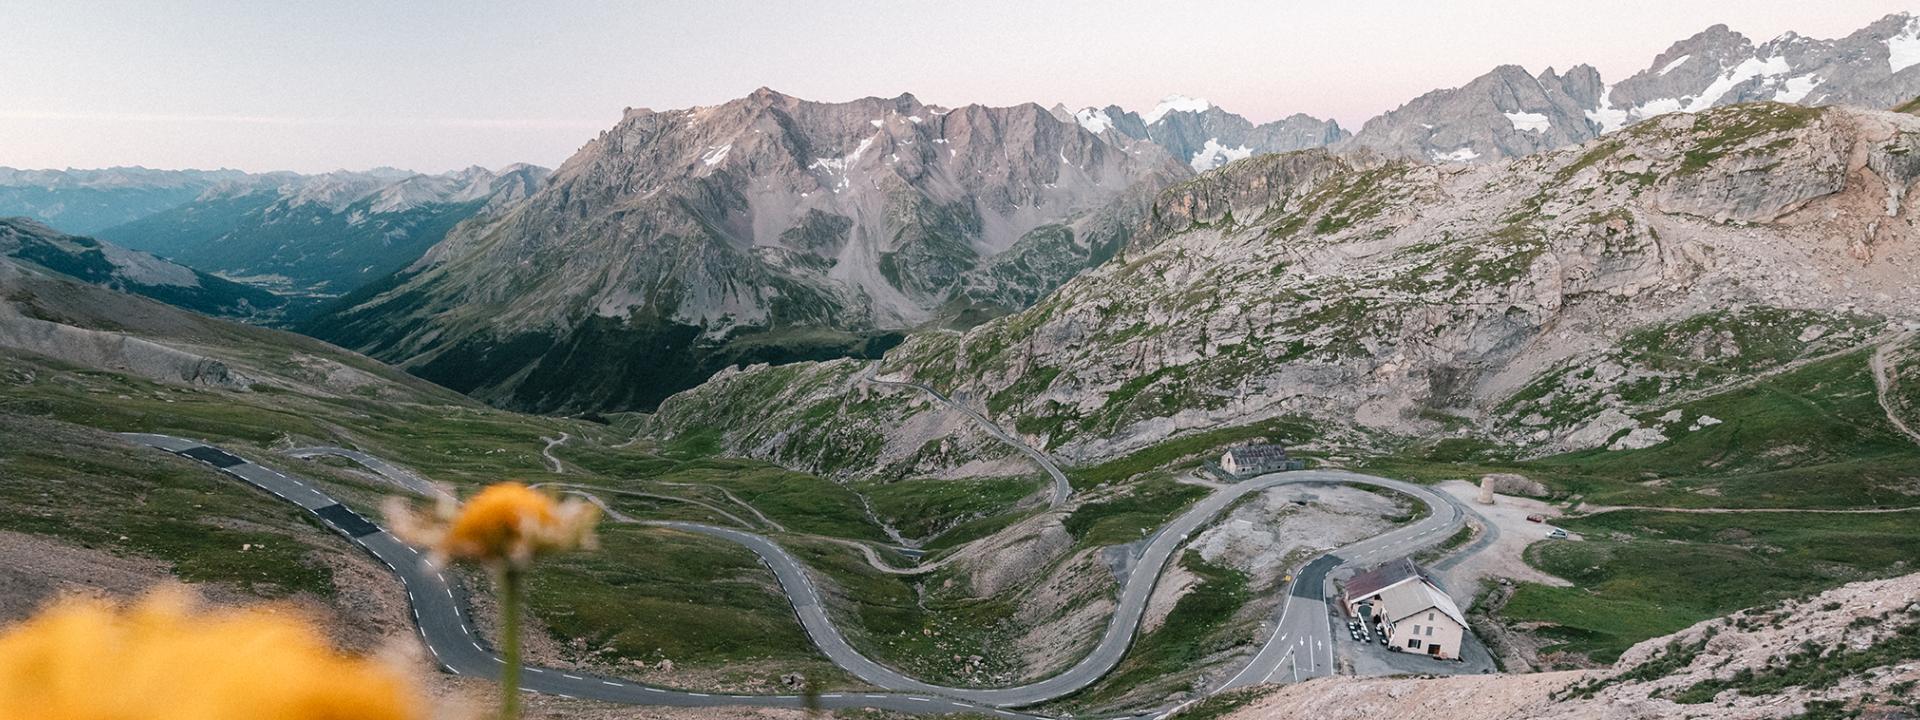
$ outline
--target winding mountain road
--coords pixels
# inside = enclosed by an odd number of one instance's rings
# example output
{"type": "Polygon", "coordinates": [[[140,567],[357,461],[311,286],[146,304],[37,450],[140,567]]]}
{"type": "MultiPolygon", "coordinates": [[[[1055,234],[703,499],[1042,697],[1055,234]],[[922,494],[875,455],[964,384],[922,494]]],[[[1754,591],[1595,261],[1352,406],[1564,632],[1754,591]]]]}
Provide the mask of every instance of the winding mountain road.
{"type": "MultiPolygon", "coordinates": [[[[1324,599],[1331,588],[1330,573],[1343,566],[1386,560],[1444,540],[1464,521],[1466,510],[1450,497],[1419,485],[1347,472],[1315,470],[1270,474],[1223,487],[1179,515],[1148,540],[1123,584],[1113,616],[1094,650],[1068,669],[1038,682],[1007,688],[960,688],[935,685],[907,676],[858,652],[833,622],[806,567],[772,539],[754,532],[690,522],[639,520],[644,523],[736,542],[757,554],[775,576],[811,640],[829,660],[864,681],[889,692],[820,695],[821,707],[872,707],[913,712],[978,712],[1010,717],[1039,717],[1009,710],[1060,698],[1091,685],[1118,664],[1132,641],[1161,572],[1188,539],[1238,499],[1266,489],[1293,484],[1364,484],[1409,494],[1431,510],[1420,520],[1316,558],[1294,579],[1258,653],[1218,691],[1278,679],[1283,666],[1296,678],[1332,674],[1332,619],[1324,599]]],[[[124,434],[128,440],[198,460],[307,509],[392,568],[406,585],[423,641],[445,669],[453,673],[495,677],[499,661],[463,615],[458,584],[422,561],[418,553],[309,483],[200,442],[162,435],[124,434]]],[[[733,695],[680,691],[557,670],[530,668],[526,678],[529,691],[638,704],[800,706],[803,699],[792,695],[733,695]]]]}
{"type": "MultiPolygon", "coordinates": [[[[201,442],[158,434],[124,433],[124,439],[197,460],[304,509],[382,562],[403,582],[418,632],[428,650],[443,669],[455,674],[497,679],[502,661],[471,623],[460,583],[427,563],[420,553],[305,480],[278,471],[201,442]]],[[[531,692],[640,705],[805,707],[805,699],[797,695],[740,695],[676,690],[562,669],[528,667],[522,677],[523,688],[531,692]]],[[[890,692],[842,692],[817,695],[817,706],[828,709],[877,708],[914,713],[985,713],[1010,718],[1037,718],[1041,717],[930,694],[890,692]]],[[[688,523],[660,523],[743,542],[751,549],[769,551],[791,563],[793,559],[766,539],[746,533],[688,523]]],[[[808,602],[817,609],[817,593],[794,597],[796,609],[808,602]]],[[[783,586],[798,572],[797,565],[781,576],[783,586]]]]}

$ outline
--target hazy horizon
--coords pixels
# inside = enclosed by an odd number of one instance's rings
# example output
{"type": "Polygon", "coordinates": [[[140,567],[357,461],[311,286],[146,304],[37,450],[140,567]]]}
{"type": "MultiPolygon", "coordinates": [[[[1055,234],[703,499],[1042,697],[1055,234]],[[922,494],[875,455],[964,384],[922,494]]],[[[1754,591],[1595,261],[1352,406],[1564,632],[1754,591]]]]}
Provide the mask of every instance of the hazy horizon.
{"type": "Polygon", "coordinates": [[[1503,0],[1435,7],[1401,0],[1361,6],[1239,2],[1171,6],[1073,2],[1036,7],[995,0],[952,12],[899,3],[815,3],[770,7],[732,1],[693,6],[596,3],[470,7],[465,4],[345,2],[318,8],[268,5],[17,2],[0,8],[0,24],[26,30],[1,48],[0,166],[30,169],[126,166],[314,172],[387,166],[425,172],[525,162],[554,167],[633,106],[667,109],[724,102],[765,86],[806,99],[833,102],[910,93],[931,104],[1106,106],[1145,111],[1167,94],[1201,97],[1259,123],[1298,113],[1337,120],[1350,129],[1429,90],[1457,86],[1504,63],[1535,71],[1590,63],[1612,82],[1642,69],[1670,44],[1719,23],[1760,42],[1789,30],[1820,38],[1839,37],[1905,7],[1900,1],[1624,3],[1600,7],[1503,0]]]}

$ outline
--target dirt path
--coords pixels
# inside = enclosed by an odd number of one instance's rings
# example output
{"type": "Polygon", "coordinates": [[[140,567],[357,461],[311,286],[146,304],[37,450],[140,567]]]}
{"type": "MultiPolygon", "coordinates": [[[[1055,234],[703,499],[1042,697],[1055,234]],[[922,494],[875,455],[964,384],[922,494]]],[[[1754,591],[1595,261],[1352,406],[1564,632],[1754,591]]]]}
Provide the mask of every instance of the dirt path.
{"type": "Polygon", "coordinates": [[[1892,350],[1904,345],[1913,338],[1913,333],[1909,332],[1896,337],[1878,346],[1870,361],[1875,381],[1877,399],[1892,426],[1920,445],[1920,432],[1913,429],[1899,416],[1890,397],[1890,390],[1899,379],[1898,374],[1890,365],[1888,357],[1892,350]]]}
{"type": "Polygon", "coordinates": [[[553,487],[584,498],[598,506],[616,521],[627,523],[640,522],[613,509],[594,493],[605,493],[657,500],[685,503],[706,509],[744,528],[757,529],[754,524],[707,502],[677,496],[566,483],[539,483],[530,487],[553,487]]]}
{"type": "MultiPolygon", "coordinates": [[[[1875,357],[1889,345],[1902,343],[1911,333],[1888,333],[1863,342],[1819,355],[1797,359],[1758,373],[1746,376],[1733,381],[1689,391],[1664,395],[1655,400],[1622,409],[1629,415],[1675,406],[1703,398],[1755,385],[1812,364],[1851,354],[1867,348],[1877,348],[1875,357]]],[[[1920,436],[1916,436],[1916,441],[1920,441],[1920,436]]]]}
{"type": "Polygon", "coordinates": [[[570,437],[569,433],[563,432],[556,438],[541,437],[547,443],[542,451],[542,455],[549,464],[553,472],[557,474],[565,474],[565,470],[561,461],[552,452],[554,448],[568,441],[570,437]]]}
{"type": "Polygon", "coordinates": [[[695,488],[704,488],[716,491],[723,495],[731,502],[750,512],[766,526],[776,531],[783,532],[788,531],[782,524],[772,519],[754,506],[740,498],[724,487],[709,484],[666,481],[654,481],[661,485],[695,488]]]}

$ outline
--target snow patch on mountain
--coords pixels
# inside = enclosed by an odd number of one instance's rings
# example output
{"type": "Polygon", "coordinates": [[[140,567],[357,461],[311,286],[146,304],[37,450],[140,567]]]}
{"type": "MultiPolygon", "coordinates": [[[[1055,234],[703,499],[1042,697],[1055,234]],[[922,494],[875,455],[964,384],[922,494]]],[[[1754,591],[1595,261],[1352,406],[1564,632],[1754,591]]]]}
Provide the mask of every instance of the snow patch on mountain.
{"type": "Polygon", "coordinates": [[[1194,154],[1189,164],[1196,172],[1203,172],[1249,157],[1254,153],[1250,146],[1229,147],[1220,143],[1217,138],[1209,138],[1202,149],[1194,154]]]}
{"type": "Polygon", "coordinates": [[[1089,107],[1075,113],[1074,118],[1083,128],[1092,133],[1099,134],[1113,127],[1112,119],[1105,110],[1089,107]]]}
{"type": "Polygon", "coordinates": [[[1214,106],[1210,101],[1199,98],[1192,98],[1176,94],[1167,96],[1151,110],[1141,116],[1142,121],[1148,125],[1152,125],[1170,112],[1202,112],[1214,106]]]}
{"type": "Polygon", "coordinates": [[[1592,122],[1599,126],[1601,133],[1611,132],[1625,126],[1634,120],[1632,110],[1615,107],[1610,98],[1612,86],[1604,86],[1599,95],[1599,103],[1597,107],[1584,111],[1585,116],[1592,122]]]}
{"type": "Polygon", "coordinates": [[[1786,79],[1774,96],[1775,101],[1787,103],[1798,103],[1806,97],[1822,82],[1822,77],[1812,74],[1786,79]]]}
{"type": "Polygon", "coordinates": [[[1431,157],[1436,162],[1446,162],[1465,163],[1472,162],[1482,156],[1470,147],[1463,147],[1447,153],[1442,153],[1436,150],[1432,152],[1431,157]]]}
{"type": "Polygon", "coordinates": [[[1689,53],[1688,55],[1683,55],[1676,59],[1670,62],[1659,70],[1657,74],[1664,76],[1679,67],[1692,57],[1689,53]]]}
{"type": "Polygon", "coordinates": [[[1889,58],[1890,72],[1897,73],[1907,68],[1920,63],[1920,18],[1910,18],[1902,32],[1888,39],[1887,44],[1889,58]]]}
{"type": "Polygon", "coordinates": [[[1519,113],[1503,113],[1515,129],[1524,132],[1544,132],[1551,128],[1551,121],[1545,114],[1521,112],[1519,113]]]}

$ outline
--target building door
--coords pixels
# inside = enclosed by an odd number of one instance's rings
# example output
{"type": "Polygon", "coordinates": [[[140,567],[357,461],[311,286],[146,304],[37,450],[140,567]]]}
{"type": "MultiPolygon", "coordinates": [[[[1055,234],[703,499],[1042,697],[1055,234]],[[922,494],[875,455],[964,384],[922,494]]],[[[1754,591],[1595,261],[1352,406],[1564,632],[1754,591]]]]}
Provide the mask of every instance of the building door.
{"type": "Polygon", "coordinates": [[[1429,644],[1427,648],[1428,650],[1428,654],[1436,656],[1440,654],[1441,646],[1437,644],[1429,644]]]}

